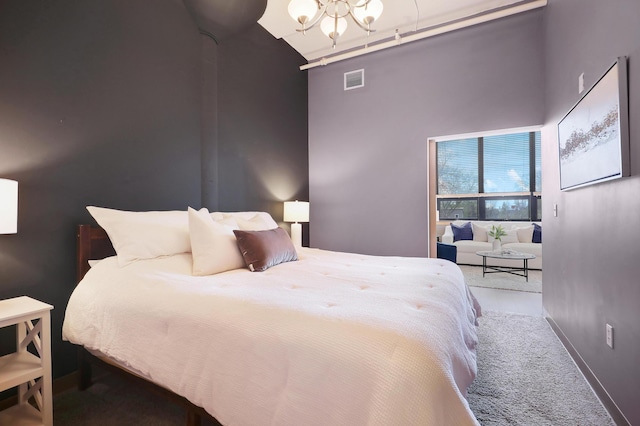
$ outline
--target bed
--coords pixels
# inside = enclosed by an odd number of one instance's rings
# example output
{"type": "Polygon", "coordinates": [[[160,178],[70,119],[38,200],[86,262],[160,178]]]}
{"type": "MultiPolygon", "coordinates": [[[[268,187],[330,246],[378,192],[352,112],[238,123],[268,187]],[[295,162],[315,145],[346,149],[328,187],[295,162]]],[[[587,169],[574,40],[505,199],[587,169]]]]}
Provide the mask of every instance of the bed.
{"type": "MultiPolygon", "coordinates": [[[[299,248],[295,261],[278,262],[257,273],[246,267],[194,276],[196,251],[138,259],[122,264],[120,236],[96,227],[85,225],[78,227],[78,284],[69,301],[63,327],[63,338],[81,347],[81,367],[86,365],[86,353],[175,397],[189,408],[188,422],[197,423],[200,415],[208,415],[225,425],[478,425],[466,401],[466,390],[476,376],[476,319],[479,309],[456,264],[440,259],[372,256],[299,248]]],[[[262,235],[264,230],[249,230],[248,235],[262,235]]],[[[81,370],[85,386],[90,378],[81,370]]]]}

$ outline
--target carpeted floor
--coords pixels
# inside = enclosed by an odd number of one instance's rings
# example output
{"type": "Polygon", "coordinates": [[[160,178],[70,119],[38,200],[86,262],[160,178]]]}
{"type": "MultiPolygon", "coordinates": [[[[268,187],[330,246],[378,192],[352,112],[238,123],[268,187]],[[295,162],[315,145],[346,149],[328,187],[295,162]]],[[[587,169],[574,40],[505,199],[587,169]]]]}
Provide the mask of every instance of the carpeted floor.
{"type": "Polygon", "coordinates": [[[542,293],[542,271],[538,270],[530,270],[528,282],[522,277],[506,273],[495,273],[487,274],[483,278],[482,266],[463,265],[459,265],[464,275],[468,285],[474,287],[482,287],[533,292],[542,293]]]}
{"type": "Polygon", "coordinates": [[[478,376],[468,391],[468,399],[471,408],[482,425],[503,426],[521,425],[525,426],[614,426],[613,422],[544,318],[490,311],[483,313],[483,317],[479,319],[478,376]]]}
{"type": "MultiPolygon", "coordinates": [[[[615,426],[544,319],[538,317],[489,311],[479,320],[478,377],[469,390],[469,403],[482,426],[615,426]]],[[[161,426],[184,425],[185,415],[182,410],[145,391],[140,391],[130,385],[128,381],[103,373],[97,382],[84,392],[70,391],[54,397],[55,426],[105,426],[122,425],[161,426]]],[[[205,421],[202,426],[209,426],[213,423],[205,421]]]]}
{"type": "MultiPolygon", "coordinates": [[[[140,390],[130,382],[122,378],[114,376],[109,373],[102,373],[98,370],[94,384],[85,391],[68,391],[54,397],[54,426],[115,426],[125,425],[148,426],[183,426],[186,422],[186,415],[184,410],[145,389],[140,390]]],[[[210,424],[203,422],[203,426],[210,424]]]]}

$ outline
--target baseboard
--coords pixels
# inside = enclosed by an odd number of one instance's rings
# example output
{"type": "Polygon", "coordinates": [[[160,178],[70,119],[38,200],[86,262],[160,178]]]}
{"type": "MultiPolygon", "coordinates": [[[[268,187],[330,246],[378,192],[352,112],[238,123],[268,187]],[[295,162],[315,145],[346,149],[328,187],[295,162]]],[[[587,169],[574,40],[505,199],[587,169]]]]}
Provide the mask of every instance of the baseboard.
{"type": "MultiPolygon", "coordinates": [[[[53,397],[61,393],[74,388],[77,387],[77,378],[78,372],[77,371],[53,380],[52,385],[52,391],[53,397]]],[[[9,408],[17,403],[18,399],[17,395],[0,400],[0,411],[9,408]]]]}
{"type": "Polygon", "coordinates": [[[545,310],[545,317],[553,330],[593,390],[617,426],[632,426],[626,418],[597,378],[560,328],[545,310]]]}

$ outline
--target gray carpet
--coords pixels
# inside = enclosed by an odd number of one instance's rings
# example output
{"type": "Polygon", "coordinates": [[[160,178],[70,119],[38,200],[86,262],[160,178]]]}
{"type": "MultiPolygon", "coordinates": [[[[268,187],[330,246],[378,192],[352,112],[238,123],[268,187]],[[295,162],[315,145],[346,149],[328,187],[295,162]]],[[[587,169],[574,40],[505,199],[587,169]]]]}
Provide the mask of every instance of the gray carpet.
{"type": "Polygon", "coordinates": [[[468,398],[471,408],[482,425],[573,426],[605,426],[614,424],[597,398],[544,318],[490,311],[483,313],[478,330],[479,337],[478,358],[478,376],[470,388],[468,398]]]}
{"type": "MultiPolygon", "coordinates": [[[[478,357],[479,374],[469,390],[469,404],[483,426],[521,425],[532,426],[601,426],[614,425],[554,334],[543,318],[488,311],[480,319],[478,357]]],[[[184,424],[185,415],[182,410],[145,391],[138,391],[125,380],[103,373],[89,389],[83,392],[69,391],[54,397],[55,426],[98,426],[131,425],[168,426],[184,424]]],[[[212,423],[202,422],[208,426],[212,423]]]]}
{"type": "Polygon", "coordinates": [[[68,391],[54,397],[54,426],[116,426],[125,425],[148,426],[183,426],[186,421],[186,412],[176,405],[170,403],[147,390],[140,390],[126,380],[108,373],[102,374],[98,373],[94,384],[85,391],[68,391]]]}
{"type": "Polygon", "coordinates": [[[483,278],[482,266],[462,265],[458,265],[465,276],[465,280],[469,286],[476,287],[482,287],[542,293],[542,271],[538,270],[530,270],[528,282],[522,277],[506,273],[495,273],[487,274],[483,278]]]}

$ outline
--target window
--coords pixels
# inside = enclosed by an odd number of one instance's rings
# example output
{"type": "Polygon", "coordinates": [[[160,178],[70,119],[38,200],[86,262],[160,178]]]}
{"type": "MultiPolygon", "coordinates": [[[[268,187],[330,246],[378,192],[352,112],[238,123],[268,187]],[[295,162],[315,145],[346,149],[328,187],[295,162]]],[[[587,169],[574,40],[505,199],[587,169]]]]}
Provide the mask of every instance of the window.
{"type": "Polygon", "coordinates": [[[530,191],[530,157],[529,136],[526,132],[518,134],[488,137],[482,139],[482,148],[484,172],[483,174],[484,192],[489,193],[519,192],[530,191]]]}
{"type": "Polygon", "coordinates": [[[512,197],[514,198],[485,199],[485,218],[488,220],[508,220],[512,221],[517,220],[529,220],[530,216],[529,198],[518,198],[512,197]]]}
{"type": "Polygon", "coordinates": [[[438,166],[438,194],[456,194],[479,193],[478,178],[478,154],[477,139],[467,139],[465,140],[457,140],[442,142],[437,144],[438,166]]]}
{"type": "Polygon", "coordinates": [[[441,220],[453,220],[457,219],[529,221],[541,219],[541,141],[540,132],[526,132],[437,142],[436,147],[437,206],[441,220]]]}

